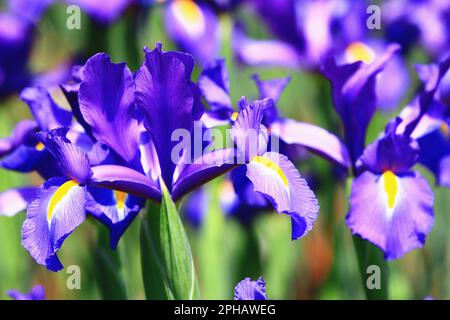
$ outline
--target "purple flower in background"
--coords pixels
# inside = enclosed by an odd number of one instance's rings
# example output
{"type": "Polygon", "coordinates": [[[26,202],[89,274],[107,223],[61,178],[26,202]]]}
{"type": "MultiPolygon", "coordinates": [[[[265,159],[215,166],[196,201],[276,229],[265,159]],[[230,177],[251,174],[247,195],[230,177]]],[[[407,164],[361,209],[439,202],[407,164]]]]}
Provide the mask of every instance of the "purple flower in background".
{"type": "Polygon", "coordinates": [[[266,286],[265,282],[261,276],[258,280],[254,281],[249,278],[246,278],[238,283],[235,288],[234,293],[234,300],[268,300],[266,292],[266,286]]]}
{"type": "Polygon", "coordinates": [[[165,11],[165,24],[169,37],[179,46],[181,50],[191,54],[204,65],[213,61],[217,56],[219,50],[220,42],[219,22],[217,17],[210,7],[203,3],[199,4],[191,0],[177,0],[167,4],[165,11]]]}
{"type": "Polygon", "coordinates": [[[260,16],[270,32],[277,39],[265,40],[255,40],[247,37],[241,25],[238,24],[235,31],[233,47],[236,55],[241,62],[251,65],[273,65],[289,67],[303,67],[315,69],[319,64],[322,58],[331,52],[342,50],[351,42],[361,39],[365,32],[366,11],[367,5],[362,1],[331,0],[333,1],[280,0],[272,1],[266,0],[251,1],[255,9],[256,13],[260,16]]]}
{"type": "Polygon", "coordinates": [[[34,0],[28,1],[19,0],[15,1],[9,1],[7,10],[0,13],[0,97],[14,92],[27,85],[30,81],[31,77],[28,68],[28,62],[31,51],[34,30],[38,21],[43,13],[52,2],[48,0],[34,0]]]}
{"type": "Polygon", "coordinates": [[[45,300],[45,288],[41,285],[35,285],[29,293],[22,293],[16,290],[9,290],[7,294],[11,299],[16,300],[45,300]]]}
{"type": "Polygon", "coordinates": [[[345,135],[345,142],[349,150],[351,160],[354,164],[361,154],[364,148],[366,131],[372,117],[376,110],[376,84],[377,76],[383,69],[392,56],[400,48],[396,45],[392,45],[387,48],[384,54],[380,55],[370,64],[365,64],[361,61],[353,63],[338,66],[334,58],[330,57],[326,59],[322,68],[325,75],[330,81],[332,86],[332,97],[335,110],[339,115],[343,124],[345,135]]]}
{"type": "MultiPolygon", "coordinates": [[[[276,107],[276,103],[279,99],[285,87],[289,84],[290,78],[285,78],[266,80],[261,80],[256,74],[253,78],[257,86],[260,99],[270,98],[275,102],[267,106],[261,122],[269,129],[270,133],[283,144],[289,146],[301,146],[330,160],[346,168],[350,167],[350,160],[345,147],[341,141],[334,135],[324,129],[314,125],[281,117],[276,107]]],[[[203,96],[211,108],[203,115],[202,119],[208,127],[216,126],[234,122],[238,113],[234,111],[230,98],[228,72],[227,72],[224,60],[218,60],[213,64],[204,70],[200,76],[199,81],[199,86],[203,96]]]]}

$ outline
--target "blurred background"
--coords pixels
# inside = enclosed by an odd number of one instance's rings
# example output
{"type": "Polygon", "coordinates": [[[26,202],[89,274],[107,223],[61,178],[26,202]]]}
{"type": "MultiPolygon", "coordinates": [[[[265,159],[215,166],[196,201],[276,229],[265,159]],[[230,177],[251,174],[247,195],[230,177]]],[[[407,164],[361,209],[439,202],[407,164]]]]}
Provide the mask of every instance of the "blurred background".
{"type": "MultiPolygon", "coordinates": [[[[296,241],[290,241],[290,220],[268,211],[256,216],[249,226],[225,215],[220,205],[226,185],[224,177],[214,180],[203,189],[209,200],[204,203],[205,214],[199,226],[194,226],[189,221],[185,223],[192,248],[203,299],[232,299],[234,285],[246,276],[254,278],[262,275],[267,283],[267,292],[270,299],[363,299],[364,295],[351,234],[345,223],[348,204],[348,183],[330,163],[314,155],[306,154],[296,164],[301,174],[308,179],[319,200],[321,207],[318,221],[313,231],[304,238],[296,241]]],[[[33,78],[60,78],[73,64],[83,64],[86,58],[99,51],[107,52],[114,62],[126,61],[134,72],[143,61],[143,48],[147,46],[151,48],[160,40],[165,50],[187,49],[168,33],[172,24],[166,17],[171,1],[144,1],[128,5],[112,20],[100,23],[85,10],[81,10],[81,30],[67,28],[68,3],[55,1],[33,22],[29,55],[24,62],[33,78]]],[[[245,22],[246,34],[255,39],[269,39],[275,36],[261,15],[245,3],[221,5],[214,1],[205,1],[201,5],[208,6],[217,18],[219,44],[215,56],[226,59],[230,80],[232,101],[235,106],[242,95],[254,99],[258,97],[258,92],[251,75],[257,73],[264,79],[293,77],[277,104],[283,116],[321,126],[341,135],[340,122],[332,107],[330,86],[314,67],[300,65],[296,67],[251,66],[238,57],[233,49],[233,39],[237,22],[245,22]]],[[[0,217],[0,298],[7,299],[6,291],[14,288],[26,293],[36,284],[43,284],[48,299],[102,299],[97,285],[100,275],[96,267],[98,234],[106,228],[93,219],[81,225],[65,242],[59,255],[65,266],[78,265],[81,271],[81,290],[70,290],[65,287],[69,275],[64,270],[56,274],[35,263],[21,244],[21,228],[25,213],[12,217],[0,217]]],[[[390,297],[394,299],[422,299],[428,296],[440,299],[450,299],[450,225],[448,209],[450,205],[450,191],[441,187],[433,187],[435,194],[435,225],[423,249],[410,252],[401,259],[389,263],[389,281],[390,297]]],[[[436,62],[441,53],[429,52],[423,43],[417,42],[402,56],[409,81],[407,88],[395,105],[387,109],[380,108],[370,125],[367,141],[373,141],[392,117],[396,115],[411,100],[419,85],[413,66],[418,63],[436,62]]],[[[139,248],[140,219],[136,219],[119,244],[118,253],[123,263],[119,271],[126,280],[126,291],[129,299],[144,299],[139,248]]],[[[19,87],[0,98],[0,137],[7,137],[18,121],[31,116],[25,103],[18,98],[19,87]]],[[[38,185],[42,182],[36,174],[25,175],[0,169],[0,192],[12,187],[30,184],[38,185]]],[[[385,25],[382,21],[381,29],[370,32],[370,37],[386,42],[385,25]]],[[[203,57],[195,57],[199,59],[192,79],[196,81],[203,67],[203,57]]],[[[67,105],[57,87],[53,93],[62,105],[67,105]]],[[[435,180],[425,169],[419,169],[433,186],[435,180]]],[[[0,10],[8,12],[10,4],[0,0],[0,10]]],[[[360,15],[367,17],[366,8],[371,3],[365,3],[360,15]]],[[[0,56],[8,49],[0,42],[0,56]]],[[[180,203],[182,208],[189,198],[180,203]]],[[[276,10],[277,0],[272,4],[276,10]]],[[[193,24],[197,16],[193,15],[193,24]]]]}

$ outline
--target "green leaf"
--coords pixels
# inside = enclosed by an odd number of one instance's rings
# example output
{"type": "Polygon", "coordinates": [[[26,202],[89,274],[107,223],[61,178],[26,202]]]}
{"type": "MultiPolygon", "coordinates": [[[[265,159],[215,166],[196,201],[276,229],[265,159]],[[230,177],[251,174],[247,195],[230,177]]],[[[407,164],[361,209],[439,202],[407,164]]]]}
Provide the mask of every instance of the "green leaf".
{"type": "Polygon", "coordinates": [[[188,239],[181,220],[176,208],[166,187],[163,184],[163,198],[158,213],[158,205],[150,203],[146,217],[142,224],[141,233],[141,250],[142,268],[145,291],[148,299],[155,299],[164,300],[168,299],[185,300],[199,299],[199,290],[191,250],[188,239]]]}
{"type": "Polygon", "coordinates": [[[94,271],[101,297],[106,300],[127,300],[126,287],[121,271],[121,263],[119,253],[117,250],[110,249],[109,244],[109,238],[107,229],[103,228],[99,228],[98,243],[95,249],[95,260],[94,271]]]}

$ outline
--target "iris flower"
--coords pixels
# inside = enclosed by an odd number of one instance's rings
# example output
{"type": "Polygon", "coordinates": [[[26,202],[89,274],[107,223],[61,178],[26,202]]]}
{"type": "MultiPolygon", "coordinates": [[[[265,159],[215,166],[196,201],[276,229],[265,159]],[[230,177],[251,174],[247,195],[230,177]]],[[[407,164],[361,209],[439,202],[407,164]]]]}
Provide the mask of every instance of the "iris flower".
{"type": "Polygon", "coordinates": [[[35,285],[29,293],[22,293],[16,290],[12,290],[8,291],[8,295],[11,299],[16,300],[45,300],[45,288],[41,285],[35,285]]]}
{"type": "MultiPolygon", "coordinates": [[[[28,146],[25,139],[15,136],[2,140],[8,157],[21,147],[48,153],[53,160],[48,163],[55,171],[40,188],[27,208],[27,214],[23,226],[22,243],[36,261],[54,272],[63,268],[57,253],[65,239],[91,214],[110,228],[111,247],[115,247],[121,236],[148,199],[160,202],[163,190],[168,190],[175,202],[197,187],[239,165],[246,165],[248,177],[257,191],[265,194],[278,211],[291,216],[294,240],[306,234],[312,227],[318,211],[317,199],[289,160],[283,155],[267,150],[266,129],[261,124],[266,108],[271,108],[272,100],[266,99],[249,104],[243,99],[240,104],[241,109],[231,131],[236,147],[206,152],[193,159],[187,149],[182,149],[178,163],[173,161],[172,152],[177,145],[171,135],[177,130],[194,131],[194,122],[202,117],[204,111],[197,86],[190,79],[194,64],[192,56],[178,52],[163,52],[159,43],[154,50],[145,49],[145,61],[134,77],[125,63],[113,64],[106,54],[96,54],[81,68],[80,83],[64,88],[71,98],[72,113],[57,106],[44,89],[28,88],[21,94],[28,102],[39,126],[30,125],[26,132],[34,141],[28,146]],[[247,150],[249,141],[246,132],[251,130],[257,133],[259,149],[247,150]]],[[[0,209],[10,212],[18,209],[5,206],[12,197],[22,197],[25,204],[33,190],[25,194],[24,190],[11,190],[0,195],[0,209]]],[[[38,171],[40,166],[31,165],[38,171]]],[[[33,158],[27,158],[34,164],[33,158]]]]}
{"type": "Polygon", "coordinates": [[[396,118],[387,125],[385,133],[373,143],[365,147],[365,136],[368,124],[376,108],[376,76],[399,47],[392,44],[385,53],[368,66],[358,63],[337,66],[333,58],[325,60],[324,71],[332,85],[334,106],[341,118],[345,133],[345,140],[351,155],[354,178],[351,190],[349,212],[346,219],[347,224],[353,233],[373,243],[384,251],[386,259],[396,259],[415,248],[422,247],[433,224],[433,193],[427,182],[413,167],[419,160],[419,144],[411,134],[429,110],[441,79],[449,67],[448,60],[435,67],[422,70],[422,74],[427,80],[416,101],[419,111],[406,119],[396,118]]]}
{"type": "Polygon", "coordinates": [[[235,288],[234,293],[234,300],[268,300],[266,292],[266,286],[265,282],[261,276],[258,280],[254,281],[249,278],[246,278],[238,283],[235,288]]]}

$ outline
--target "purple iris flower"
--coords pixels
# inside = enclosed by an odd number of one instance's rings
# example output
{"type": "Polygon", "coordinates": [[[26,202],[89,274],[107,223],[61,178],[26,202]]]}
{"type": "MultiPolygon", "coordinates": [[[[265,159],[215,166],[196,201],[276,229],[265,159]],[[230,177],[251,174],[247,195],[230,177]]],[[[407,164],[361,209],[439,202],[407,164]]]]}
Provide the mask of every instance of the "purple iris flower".
{"type": "Polygon", "coordinates": [[[450,5],[447,1],[437,0],[429,0],[417,1],[402,0],[398,1],[388,1],[383,4],[382,11],[383,24],[386,26],[385,36],[389,42],[395,42],[401,44],[403,50],[406,52],[410,51],[415,45],[421,45],[427,52],[435,57],[439,58],[448,53],[449,48],[448,43],[450,35],[450,24],[448,23],[450,15],[450,5]]]}
{"type": "Polygon", "coordinates": [[[34,0],[28,1],[18,0],[16,1],[9,1],[7,10],[0,13],[0,96],[7,95],[27,85],[30,81],[30,76],[27,64],[31,52],[34,29],[36,24],[45,10],[53,2],[49,0],[34,0]]]}
{"type": "MultiPolygon", "coordinates": [[[[289,77],[285,78],[265,80],[261,80],[256,74],[253,78],[257,86],[260,99],[271,98],[274,103],[268,105],[263,116],[262,122],[269,130],[271,135],[274,135],[282,143],[289,146],[300,146],[320,155],[345,168],[350,167],[350,159],[345,146],[335,135],[319,127],[312,124],[297,121],[281,117],[277,109],[276,105],[284,89],[290,81],[289,77]]],[[[227,71],[224,60],[218,60],[213,64],[204,70],[199,79],[199,86],[203,96],[211,108],[203,115],[202,119],[208,127],[216,126],[234,122],[238,113],[234,111],[230,96],[228,72],[227,71]]]]}
{"type": "Polygon", "coordinates": [[[166,4],[165,11],[165,24],[169,37],[179,46],[181,50],[191,54],[204,65],[206,65],[211,62],[217,57],[220,46],[220,34],[218,17],[214,11],[205,3],[197,3],[192,0],[177,0],[166,4]]]}
{"type": "Polygon", "coordinates": [[[417,172],[410,169],[418,162],[419,152],[417,141],[406,135],[395,133],[398,123],[388,125],[384,136],[367,147],[359,160],[359,164],[363,167],[360,174],[353,180],[350,198],[350,206],[346,221],[352,232],[380,247],[385,252],[385,258],[389,260],[399,258],[412,249],[423,246],[427,235],[432,228],[434,219],[433,208],[433,192],[425,179],[417,172]]]}
{"type": "Polygon", "coordinates": [[[365,134],[371,118],[375,111],[376,99],[376,77],[399,46],[390,46],[386,52],[369,65],[357,63],[338,66],[332,58],[325,60],[324,71],[332,85],[334,106],[341,118],[345,132],[347,145],[351,154],[354,177],[351,191],[349,212],[346,219],[346,223],[353,233],[373,243],[384,251],[386,259],[396,259],[415,248],[422,247],[433,224],[433,193],[427,182],[413,167],[419,160],[419,145],[413,133],[433,104],[433,98],[438,88],[440,80],[449,67],[449,60],[435,67],[421,68],[419,74],[425,81],[423,90],[414,101],[417,105],[417,113],[390,121],[383,136],[365,148],[365,134]]]}
{"type": "Polygon", "coordinates": [[[404,109],[400,115],[403,120],[403,125],[398,129],[403,132],[410,124],[415,122],[415,128],[411,132],[411,136],[418,140],[420,151],[419,162],[431,171],[435,175],[437,184],[450,188],[450,172],[449,160],[450,154],[449,125],[450,121],[448,109],[449,102],[446,93],[448,89],[448,67],[450,58],[438,64],[422,65],[418,67],[418,71],[426,89],[425,93],[420,96],[404,109]],[[419,122],[414,119],[420,118],[419,122]]]}
{"type": "Polygon", "coordinates": [[[249,278],[246,278],[238,283],[235,288],[234,293],[234,300],[268,300],[266,292],[266,286],[265,282],[261,276],[258,280],[254,281],[249,278]]]}
{"type": "Polygon", "coordinates": [[[11,299],[16,300],[45,300],[45,288],[41,285],[35,285],[29,293],[22,293],[16,290],[12,290],[8,291],[8,295],[11,299]]]}
{"type": "Polygon", "coordinates": [[[365,33],[366,13],[367,4],[363,1],[331,0],[333,1],[281,0],[272,1],[268,0],[256,0],[251,2],[256,12],[260,16],[270,32],[277,39],[265,40],[255,40],[247,37],[241,25],[236,27],[233,47],[237,56],[240,61],[250,65],[275,65],[289,67],[303,67],[314,69],[318,66],[324,56],[335,50],[340,51],[353,41],[360,40],[365,33]]]}

